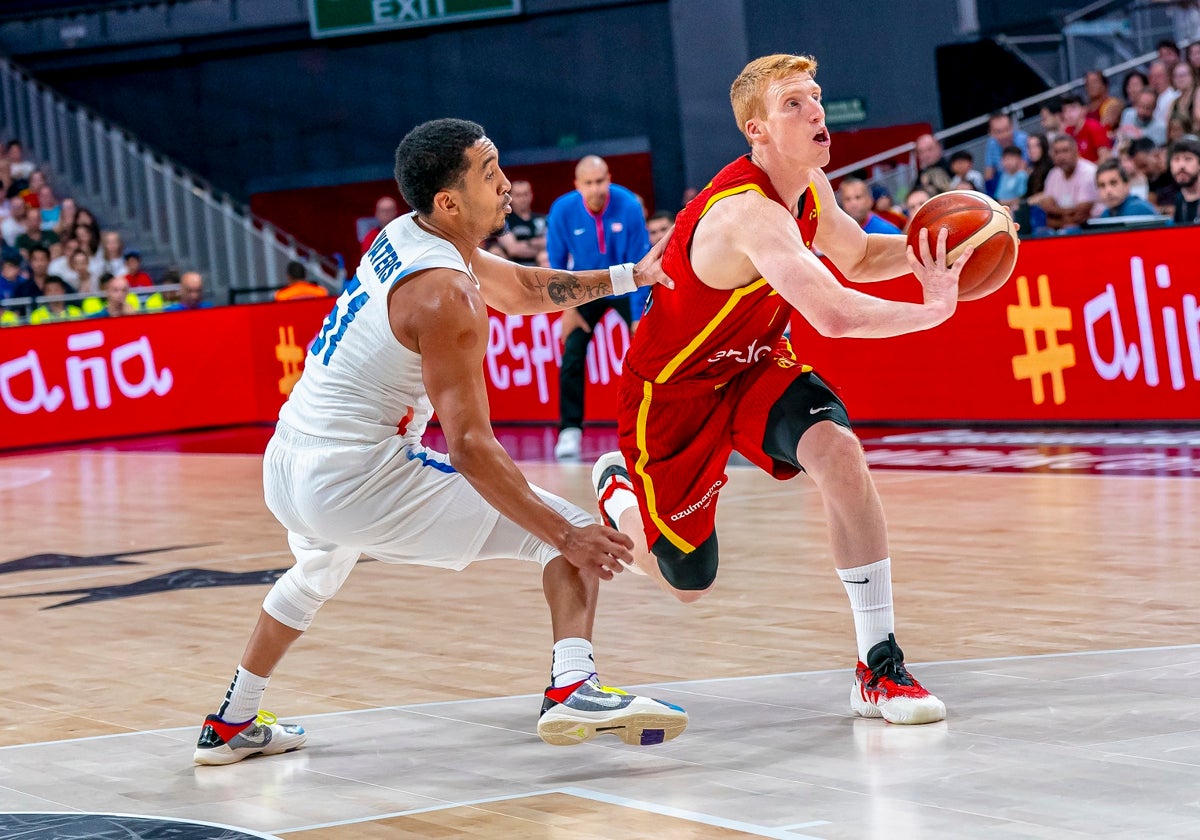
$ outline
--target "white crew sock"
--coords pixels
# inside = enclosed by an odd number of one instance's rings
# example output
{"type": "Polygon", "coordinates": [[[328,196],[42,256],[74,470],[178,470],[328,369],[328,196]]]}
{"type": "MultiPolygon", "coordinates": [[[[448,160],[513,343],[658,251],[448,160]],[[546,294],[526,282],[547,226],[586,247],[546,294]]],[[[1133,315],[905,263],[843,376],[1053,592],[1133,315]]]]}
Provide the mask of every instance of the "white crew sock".
{"type": "Polygon", "coordinates": [[[894,615],[891,584],[891,568],[890,557],[862,567],[837,570],[849,597],[853,612],[857,641],[859,660],[866,663],[868,651],[876,644],[886,640],[889,633],[894,633],[894,615]]]}
{"type": "Polygon", "coordinates": [[[638,501],[636,495],[626,486],[621,486],[613,490],[612,494],[603,502],[604,512],[619,526],[621,516],[628,510],[638,508],[638,501]]]}
{"type": "Polygon", "coordinates": [[[240,723],[251,720],[257,716],[262,698],[270,678],[259,676],[239,666],[218,714],[226,723],[240,723]]]}
{"type": "Polygon", "coordinates": [[[552,686],[557,688],[567,686],[587,679],[596,673],[591,642],[587,639],[572,637],[557,641],[553,647],[552,670],[552,686]]]}

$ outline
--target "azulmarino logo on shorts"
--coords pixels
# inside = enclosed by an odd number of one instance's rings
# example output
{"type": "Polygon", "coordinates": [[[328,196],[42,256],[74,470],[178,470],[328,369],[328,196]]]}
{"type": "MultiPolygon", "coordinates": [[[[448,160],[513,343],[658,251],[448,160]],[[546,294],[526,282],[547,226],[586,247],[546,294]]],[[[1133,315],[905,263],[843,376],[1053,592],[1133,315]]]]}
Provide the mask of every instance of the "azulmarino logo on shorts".
{"type": "Polygon", "coordinates": [[[706,506],[711,497],[716,493],[723,484],[723,480],[717,480],[700,499],[683,510],[670,516],[670,521],[677,521],[706,506]]]}

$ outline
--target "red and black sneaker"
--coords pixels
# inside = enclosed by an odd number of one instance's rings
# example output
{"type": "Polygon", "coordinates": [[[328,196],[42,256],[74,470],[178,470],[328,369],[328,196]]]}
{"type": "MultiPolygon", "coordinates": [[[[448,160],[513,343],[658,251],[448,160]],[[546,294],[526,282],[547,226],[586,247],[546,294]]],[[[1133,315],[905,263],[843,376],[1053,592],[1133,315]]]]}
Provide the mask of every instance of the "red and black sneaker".
{"type": "Polygon", "coordinates": [[[867,664],[858,662],[850,699],[852,710],[861,716],[871,718],[881,717],[893,724],[923,724],[943,720],[947,714],[944,703],[921,686],[905,669],[902,650],[897,645],[893,634],[889,634],[887,639],[873,646],[867,655],[867,664]]]}
{"type": "Polygon", "coordinates": [[[298,724],[280,723],[272,713],[261,710],[254,720],[232,725],[213,713],[207,716],[194,753],[194,763],[204,765],[221,765],[232,764],[254,755],[273,755],[297,749],[305,743],[307,737],[304,728],[298,724]]]}

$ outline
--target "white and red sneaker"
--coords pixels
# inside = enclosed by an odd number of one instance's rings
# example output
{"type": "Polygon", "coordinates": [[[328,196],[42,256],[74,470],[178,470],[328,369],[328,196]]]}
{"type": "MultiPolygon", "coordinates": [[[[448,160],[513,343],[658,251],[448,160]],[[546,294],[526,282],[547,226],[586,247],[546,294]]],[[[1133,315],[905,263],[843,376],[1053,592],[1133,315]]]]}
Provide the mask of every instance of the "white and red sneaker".
{"type": "MultiPolygon", "coordinates": [[[[592,478],[596,491],[599,510],[602,522],[612,528],[619,530],[618,525],[608,514],[605,509],[605,502],[619,489],[634,492],[623,454],[618,451],[606,453],[599,458],[593,467],[592,478]]],[[[635,565],[623,564],[628,569],[638,575],[646,575],[645,571],[635,565]]]]}
{"type": "Polygon", "coordinates": [[[921,686],[906,670],[902,651],[896,643],[893,633],[887,639],[873,646],[867,655],[867,664],[858,662],[850,699],[852,710],[860,716],[871,718],[881,717],[893,724],[924,724],[943,720],[947,714],[944,703],[921,686]]]}

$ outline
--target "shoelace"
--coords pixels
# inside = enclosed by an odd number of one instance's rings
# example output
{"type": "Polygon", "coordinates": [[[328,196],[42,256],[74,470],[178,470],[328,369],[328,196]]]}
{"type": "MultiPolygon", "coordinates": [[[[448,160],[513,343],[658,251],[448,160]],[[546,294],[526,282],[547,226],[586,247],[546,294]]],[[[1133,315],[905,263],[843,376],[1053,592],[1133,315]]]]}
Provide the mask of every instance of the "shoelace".
{"type": "Polygon", "coordinates": [[[594,674],[586,681],[595,688],[602,692],[622,695],[626,695],[629,693],[619,688],[604,685],[600,683],[597,675],[594,674]]]}
{"type": "Polygon", "coordinates": [[[261,725],[265,725],[269,726],[275,724],[278,719],[276,715],[269,711],[260,709],[258,712],[254,722],[256,726],[261,725]]]}
{"type": "Polygon", "coordinates": [[[909,686],[913,685],[914,681],[907,671],[902,660],[889,657],[876,667],[871,669],[875,682],[885,676],[898,685],[909,686]]]}

